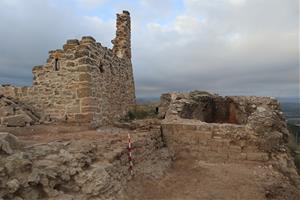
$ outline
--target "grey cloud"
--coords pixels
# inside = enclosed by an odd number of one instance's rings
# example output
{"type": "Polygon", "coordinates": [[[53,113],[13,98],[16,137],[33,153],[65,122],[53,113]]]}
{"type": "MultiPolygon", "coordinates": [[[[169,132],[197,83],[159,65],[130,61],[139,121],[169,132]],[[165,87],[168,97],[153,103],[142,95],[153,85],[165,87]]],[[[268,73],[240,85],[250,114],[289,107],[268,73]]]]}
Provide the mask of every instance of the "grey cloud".
{"type": "MultiPolygon", "coordinates": [[[[258,95],[268,95],[299,96],[299,35],[297,2],[292,0],[284,1],[277,0],[273,1],[268,0],[264,1],[250,0],[241,5],[232,5],[227,1],[220,1],[186,0],[186,11],[183,15],[199,19],[199,27],[191,26],[192,34],[181,33],[176,28],[176,20],[166,26],[150,26],[146,35],[148,42],[148,53],[137,53],[138,66],[143,66],[137,73],[136,77],[145,77],[137,80],[139,85],[159,85],[163,87],[156,86],[158,92],[162,87],[166,90],[171,89],[184,90],[188,88],[215,90],[223,94],[230,92],[237,94],[258,95]],[[150,81],[146,82],[147,76],[150,81]],[[146,68],[146,74],[143,73],[146,68]]],[[[152,94],[156,93],[151,89],[152,94]]]]}
{"type": "MultiPolygon", "coordinates": [[[[134,70],[137,92],[137,96],[159,96],[160,93],[170,91],[185,91],[194,89],[207,90],[227,95],[234,94],[253,95],[288,96],[299,96],[299,13],[297,0],[245,0],[238,4],[238,0],[184,0],[186,6],[177,17],[173,18],[174,1],[164,1],[144,0],[144,4],[135,5],[122,2],[113,4],[114,9],[120,10],[125,8],[131,11],[132,19],[132,46],[134,70]],[[167,19],[173,19],[167,23],[157,23],[167,19]],[[155,9],[160,1],[160,9],[155,9]]],[[[60,48],[66,39],[88,35],[92,35],[107,46],[111,46],[110,41],[114,36],[114,31],[115,16],[111,16],[111,20],[106,21],[90,16],[78,16],[70,9],[60,8],[47,1],[32,0],[24,2],[19,0],[16,9],[0,4],[4,11],[0,13],[1,28],[0,33],[0,83],[9,82],[18,84],[31,83],[31,67],[44,62],[50,49],[60,48]],[[16,10],[15,14],[12,10],[16,10]]]]}
{"type": "Polygon", "coordinates": [[[1,28],[0,33],[0,83],[5,83],[8,79],[10,83],[19,85],[24,84],[31,84],[32,75],[31,70],[33,66],[45,63],[49,50],[61,48],[67,39],[74,38],[79,38],[84,35],[92,35],[96,38],[101,38],[105,45],[108,45],[114,34],[114,21],[102,22],[100,19],[91,17],[79,17],[67,9],[60,8],[59,6],[48,0],[43,1],[37,0],[24,1],[20,0],[14,0],[0,3],[1,10],[0,15],[1,28]]]}

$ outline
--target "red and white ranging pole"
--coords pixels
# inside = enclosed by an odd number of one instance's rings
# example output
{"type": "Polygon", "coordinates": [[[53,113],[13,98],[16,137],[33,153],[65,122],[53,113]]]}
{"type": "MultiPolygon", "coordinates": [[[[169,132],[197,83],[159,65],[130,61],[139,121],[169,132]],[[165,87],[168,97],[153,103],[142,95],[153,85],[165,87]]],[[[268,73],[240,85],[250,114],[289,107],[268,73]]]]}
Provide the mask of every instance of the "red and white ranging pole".
{"type": "Polygon", "coordinates": [[[133,166],[132,151],[132,147],[130,134],[128,132],[128,153],[129,165],[129,169],[131,176],[135,175],[133,173],[133,166]]]}

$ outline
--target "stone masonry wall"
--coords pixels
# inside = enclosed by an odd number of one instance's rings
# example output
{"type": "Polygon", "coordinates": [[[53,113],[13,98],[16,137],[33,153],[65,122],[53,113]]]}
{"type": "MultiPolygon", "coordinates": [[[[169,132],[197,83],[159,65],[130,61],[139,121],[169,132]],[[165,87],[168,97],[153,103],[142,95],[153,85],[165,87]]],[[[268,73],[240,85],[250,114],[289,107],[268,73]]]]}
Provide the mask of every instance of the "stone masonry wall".
{"type": "Polygon", "coordinates": [[[195,122],[193,123],[186,121],[182,121],[178,123],[164,123],[163,128],[163,133],[166,139],[167,145],[171,152],[177,157],[189,157],[212,162],[224,162],[247,161],[269,161],[269,153],[259,148],[260,143],[255,138],[251,138],[251,135],[254,136],[254,132],[248,131],[243,125],[221,124],[195,122]]]}
{"type": "Polygon", "coordinates": [[[223,97],[205,92],[195,91],[194,92],[182,94],[178,93],[164,94],[161,99],[160,112],[160,116],[164,118],[162,125],[163,134],[168,147],[175,156],[184,157],[191,157],[203,160],[227,162],[236,161],[266,161],[274,159],[274,156],[288,152],[286,147],[288,135],[287,127],[281,112],[279,102],[275,99],[270,97],[240,96],[223,97]],[[218,119],[214,121],[206,119],[218,119]],[[228,105],[223,107],[219,105],[228,105]],[[224,119],[224,115],[226,120],[217,120],[224,119]]]}
{"type": "MultiPolygon", "coordinates": [[[[91,123],[95,125],[110,124],[113,120],[125,115],[129,106],[135,103],[135,93],[133,76],[131,60],[129,56],[123,56],[119,53],[115,54],[113,50],[104,47],[93,38],[89,36],[84,36],[80,41],[75,39],[69,40],[63,45],[63,49],[54,50],[49,52],[49,57],[46,64],[42,66],[37,66],[33,68],[33,87],[0,86],[0,93],[32,106],[35,110],[43,119],[64,121],[68,122],[91,123]]],[[[121,46],[123,51],[128,55],[130,51],[130,17],[128,12],[124,10],[123,14],[118,15],[117,31],[117,35],[113,42],[119,47],[113,47],[118,49],[122,42],[127,41],[126,46],[121,46]],[[124,34],[128,36],[124,40],[124,34]],[[123,19],[120,23],[119,17],[123,19]],[[125,30],[127,32],[122,34],[125,30]]]]}

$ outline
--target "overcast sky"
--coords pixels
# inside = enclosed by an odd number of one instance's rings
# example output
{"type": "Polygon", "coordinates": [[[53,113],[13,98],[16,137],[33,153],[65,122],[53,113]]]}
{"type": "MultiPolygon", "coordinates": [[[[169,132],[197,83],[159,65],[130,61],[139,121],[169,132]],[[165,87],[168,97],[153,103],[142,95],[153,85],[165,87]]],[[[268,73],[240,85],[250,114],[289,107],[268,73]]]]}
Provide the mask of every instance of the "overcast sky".
{"type": "Polygon", "coordinates": [[[116,13],[125,10],[130,11],[132,18],[132,42],[133,64],[137,96],[142,97],[158,96],[163,92],[173,91],[206,90],[225,95],[262,95],[283,97],[288,96],[299,96],[299,0],[126,0],[0,0],[0,83],[9,83],[19,85],[31,85],[32,79],[31,70],[33,66],[44,64],[48,56],[48,50],[61,48],[67,39],[76,38],[86,35],[91,35],[105,46],[112,47],[110,41],[114,38],[116,13]]]}

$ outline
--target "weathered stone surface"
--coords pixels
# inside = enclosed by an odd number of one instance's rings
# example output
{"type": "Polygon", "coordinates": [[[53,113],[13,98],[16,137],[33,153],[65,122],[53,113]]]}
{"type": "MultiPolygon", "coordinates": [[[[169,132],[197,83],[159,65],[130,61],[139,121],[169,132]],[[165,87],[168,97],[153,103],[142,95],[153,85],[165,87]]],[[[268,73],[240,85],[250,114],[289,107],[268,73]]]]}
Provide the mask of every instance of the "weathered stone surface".
{"type": "MultiPolygon", "coordinates": [[[[22,152],[15,152],[8,156],[0,156],[0,199],[14,199],[33,200],[44,199],[55,200],[59,199],[64,200],[75,200],[94,199],[105,200],[109,199],[114,200],[123,199],[124,189],[128,183],[132,178],[128,170],[128,151],[122,140],[126,141],[128,137],[123,137],[127,131],[121,130],[123,134],[115,135],[119,139],[107,137],[97,140],[79,140],[61,141],[46,143],[24,148],[22,152]]],[[[134,172],[136,176],[142,175],[149,178],[157,178],[161,177],[170,165],[171,158],[167,150],[164,146],[159,130],[152,130],[146,133],[134,133],[134,140],[132,144],[136,149],[133,153],[134,159],[134,172]]],[[[96,137],[101,133],[94,133],[96,137]]],[[[102,136],[108,135],[104,132],[102,136]]]]}
{"type": "Polygon", "coordinates": [[[13,107],[4,105],[5,106],[1,105],[4,107],[0,107],[0,117],[5,117],[11,115],[15,114],[14,113],[14,111],[13,107]]]}
{"type": "Polygon", "coordinates": [[[24,114],[18,114],[20,115],[9,116],[7,117],[3,117],[1,121],[1,124],[11,127],[21,127],[27,125],[25,124],[30,124],[32,121],[32,119],[28,116],[24,114]]]}
{"type": "Polygon", "coordinates": [[[77,97],[80,98],[88,97],[92,96],[92,89],[88,87],[84,88],[81,88],[77,90],[77,97]]]}
{"type": "Polygon", "coordinates": [[[91,75],[86,73],[82,74],[80,74],[79,77],[79,81],[86,81],[90,82],[91,80],[91,75]]]}
{"type": "Polygon", "coordinates": [[[18,140],[14,135],[10,134],[11,133],[0,132],[0,142],[2,145],[0,145],[1,146],[2,146],[2,150],[7,153],[10,154],[14,151],[12,150],[20,149],[22,146],[18,140]]]}
{"type": "Polygon", "coordinates": [[[87,123],[93,120],[93,114],[91,113],[87,113],[85,114],[76,114],[75,116],[75,120],[78,122],[87,123]]]}
{"type": "Polygon", "coordinates": [[[13,127],[22,126],[33,124],[39,121],[39,117],[32,111],[32,108],[24,105],[18,101],[8,97],[1,95],[0,98],[0,125],[13,127]]]}
{"type": "Polygon", "coordinates": [[[230,162],[245,161],[268,162],[274,153],[276,155],[287,151],[286,142],[288,133],[285,122],[280,112],[279,104],[276,100],[266,97],[222,97],[205,92],[196,91],[189,93],[175,93],[163,94],[161,98],[160,112],[164,119],[162,125],[163,134],[167,145],[170,150],[175,156],[192,157],[197,159],[215,162],[230,162]]]}
{"type": "Polygon", "coordinates": [[[117,14],[117,28],[116,37],[113,41],[112,39],[113,49],[114,54],[121,58],[131,59],[131,26],[130,15],[128,11],[123,11],[123,13],[119,14],[117,14]]]}

